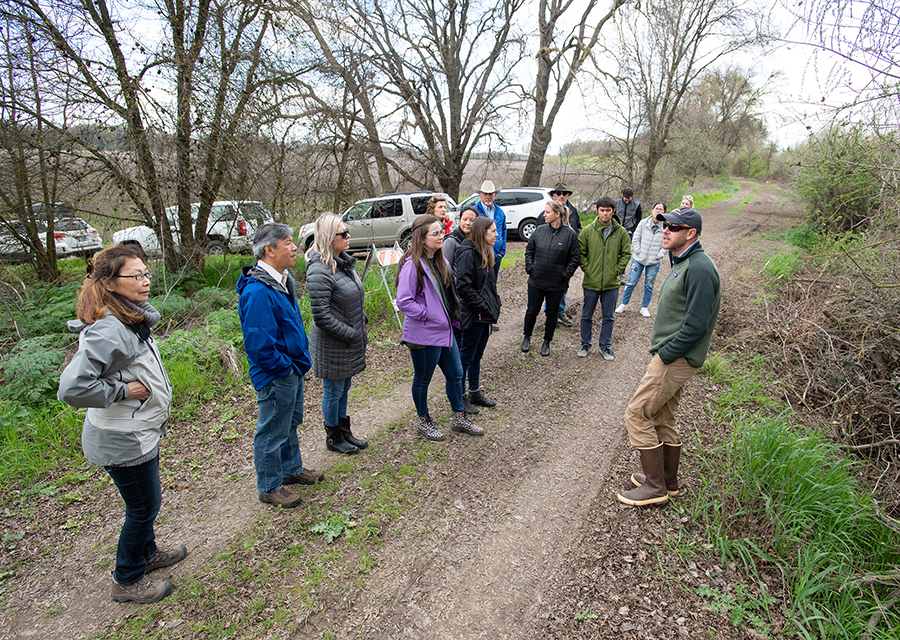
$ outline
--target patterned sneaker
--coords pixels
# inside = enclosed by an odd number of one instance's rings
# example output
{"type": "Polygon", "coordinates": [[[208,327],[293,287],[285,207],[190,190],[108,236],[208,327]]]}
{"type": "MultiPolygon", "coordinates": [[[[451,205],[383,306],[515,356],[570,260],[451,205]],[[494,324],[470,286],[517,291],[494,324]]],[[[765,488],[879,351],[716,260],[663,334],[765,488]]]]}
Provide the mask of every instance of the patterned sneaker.
{"type": "Polygon", "coordinates": [[[160,568],[168,567],[177,563],[186,558],[187,552],[185,545],[178,545],[172,549],[168,549],[158,548],[156,552],[147,560],[145,568],[145,574],[160,568]]]}
{"type": "Polygon", "coordinates": [[[454,412],[452,417],[451,428],[454,431],[465,433],[475,436],[480,436],[484,435],[484,430],[470,421],[466,416],[464,412],[454,412]]]}
{"type": "Polygon", "coordinates": [[[582,345],[580,349],[577,353],[578,358],[579,357],[586,357],[588,354],[590,350],[590,346],[588,345],[582,345]]]}
{"type": "Polygon", "coordinates": [[[172,589],[171,583],[167,581],[155,581],[149,580],[145,577],[134,584],[123,585],[113,581],[110,592],[112,600],[118,602],[135,602],[141,604],[145,604],[157,602],[161,600],[171,593],[172,589]]]}
{"type": "Polygon", "coordinates": [[[425,416],[418,416],[418,423],[417,430],[419,434],[429,440],[436,441],[444,441],[446,436],[436,427],[429,414],[425,416]]]}
{"type": "Polygon", "coordinates": [[[600,350],[602,355],[605,360],[614,360],[614,356],[610,348],[601,348],[600,350]]]}
{"type": "Polygon", "coordinates": [[[558,324],[568,328],[573,326],[573,321],[565,314],[560,314],[558,317],[558,324]]]}

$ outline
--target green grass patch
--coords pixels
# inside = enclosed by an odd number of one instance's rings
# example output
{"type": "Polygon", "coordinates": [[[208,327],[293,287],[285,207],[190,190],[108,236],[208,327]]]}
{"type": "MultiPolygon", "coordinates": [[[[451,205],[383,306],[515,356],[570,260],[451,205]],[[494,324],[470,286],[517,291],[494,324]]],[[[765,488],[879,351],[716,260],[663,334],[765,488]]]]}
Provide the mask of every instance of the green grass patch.
{"type": "MultiPolygon", "coordinates": [[[[711,419],[732,424],[732,436],[710,451],[698,447],[696,465],[703,487],[693,499],[679,502],[691,519],[704,527],[711,544],[721,558],[736,561],[753,575],[763,566],[778,568],[790,599],[790,609],[785,612],[792,628],[782,633],[807,638],[894,638],[900,628],[900,610],[882,605],[892,599],[896,586],[896,569],[900,564],[897,534],[879,520],[868,492],[857,484],[858,465],[825,436],[792,424],[782,405],[767,394],[766,361],[712,354],[702,370],[713,382],[724,387],[707,408],[711,419]]],[[[728,614],[736,628],[752,627],[757,633],[767,633],[768,598],[736,592],[730,595],[712,591],[703,594],[712,609],[728,614]]]]}

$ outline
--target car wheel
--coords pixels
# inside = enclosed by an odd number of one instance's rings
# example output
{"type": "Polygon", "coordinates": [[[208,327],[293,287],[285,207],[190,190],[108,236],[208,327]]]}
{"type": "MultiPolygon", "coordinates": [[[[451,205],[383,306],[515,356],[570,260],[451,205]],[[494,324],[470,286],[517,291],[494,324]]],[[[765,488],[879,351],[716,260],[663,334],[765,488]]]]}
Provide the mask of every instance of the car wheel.
{"type": "Polygon", "coordinates": [[[312,247],[314,240],[314,236],[310,235],[307,239],[305,243],[305,248],[304,246],[305,251],[310,251],[308,250],[312,247]]]}
{"type": "Polygon", "coordinates": [[[536,219],[527,219],[520,222],[517,231],[518,236],[521,240],[528,241],[536,228],[536,219]]]}
{"type": "Polygon", "coordinates": [[[223,242],[217,241],[212,241],[207,244],[206,251],[207,255],[225,255],[227,252],[227,248],[223,242]]]}
{"type": "Polygon", "coordinates": [[[399,243],[401,250],[405,252],[410,248],[411,245],[412,233],[410,229],[402,234],[399,243]]]}

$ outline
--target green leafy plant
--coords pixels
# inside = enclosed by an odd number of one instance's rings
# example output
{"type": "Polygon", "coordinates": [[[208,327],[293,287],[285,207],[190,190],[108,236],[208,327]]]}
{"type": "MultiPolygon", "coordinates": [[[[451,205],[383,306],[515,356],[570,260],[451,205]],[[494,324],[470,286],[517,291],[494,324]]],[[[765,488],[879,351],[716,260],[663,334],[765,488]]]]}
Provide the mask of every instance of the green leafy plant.
{"type": "Polygon", "coordinates": [[[64,352],[56,347],[59,337],[51,334],[22,340],[12,353],[3,358],[2,365],[3,374],[6,384],[0,387],[0,397],[27,405],[34,406],[43,401],[58,385],[60,371],[59,366],[64,357],[64,352]]]}
{"type": "Polygon", "coordinates": [[[346,535],[357,524],[350,518],[351,514],[348,510],[343,512],[330,514],[324,521],[321,521],[310,527],[310,532],[322,534],[325,539],[326,543],[330,544],[336,539],[342,535],[346,535]]]}

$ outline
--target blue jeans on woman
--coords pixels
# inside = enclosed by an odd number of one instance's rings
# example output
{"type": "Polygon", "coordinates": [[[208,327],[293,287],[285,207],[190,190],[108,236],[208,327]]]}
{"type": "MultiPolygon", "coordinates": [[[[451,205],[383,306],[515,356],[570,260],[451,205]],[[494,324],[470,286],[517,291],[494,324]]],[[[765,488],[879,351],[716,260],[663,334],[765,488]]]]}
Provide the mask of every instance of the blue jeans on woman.
{"type": "Polygon", "coordinates": [[[256,433],[254,439],[254,463],[256,471],[258,492],[262,494],[270,494],[278,491],[282,486],[283,478],[299,475],[303,470],[302,458],[299,448],[297,428],[303,421],[303,377],[294,372],[287,376],[276,377],[267,385],[257,392],[257,401],[259,414],[256,433]]]}
{"type": "Polygon", "coordinates": [[[161,505],[161,488],[159,476],[159,455],[154,458],[138,466],[122,467],[103,467],[112,479],[125,503],[125,521],[120,533],[116,556],[116,566],[112,576],[118,584],[127,585],[138,582],[144,575],[147,560],[157,551],[153,526],[161,505]]]}
{"type": "Polygon", "coordinates": [[[324,389],[323,393],[322,406],[323,419],[325,427],[333,427],[337,426],[340,419],[348,417],[347,410],[349,391],[351,387],[352,378],[346,378],[337,380],[323,379],[323,385],[324,389]]]}
{"type": "Polygon", "coordinates": [[[464,412],[462,384],[463,372],[457,343],[455,339],[450,347],[429,346],[419,349],[410,349],[414,370],[412,386],[412,394],[418,417],[429,415],[427,400],[428,390],[435,368],[439,366],[445,377],[446,383],[446,393],[453,412],[464,412]]]}
{"type": "Polygon", "coordinates": [[[468,377],[468,387],[470,391],[478,391],[480,380],[480,365],[491,331],[491,324],[473,322],[470,328],[464,331],[462,336],[460,356],[463,373],[463,381],[468,377]]]}
{"type": "Polygon", "coordinates": [[[642,308],[647,308],[652,298],[656,278],[660,269],[660,264],[648,265],[644,265],[637,261],[632,259],[630,266],[630,273],[629,278],[623,293],[621,304],[627,305],[631,298],[633,291],[638,283],[642,272],[644,273],[644,289],[642,303],[642,308]]]}

